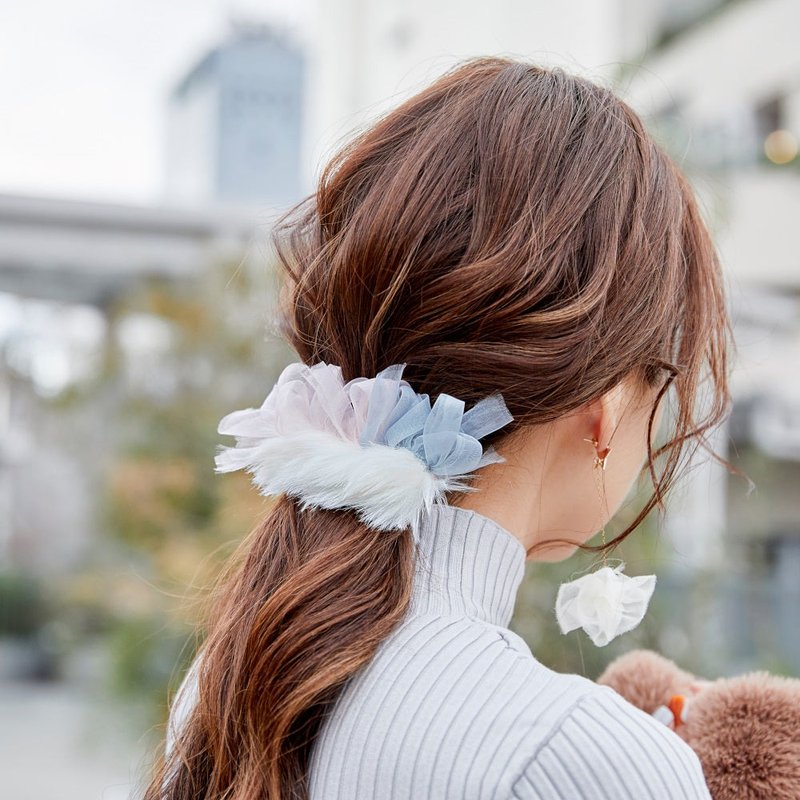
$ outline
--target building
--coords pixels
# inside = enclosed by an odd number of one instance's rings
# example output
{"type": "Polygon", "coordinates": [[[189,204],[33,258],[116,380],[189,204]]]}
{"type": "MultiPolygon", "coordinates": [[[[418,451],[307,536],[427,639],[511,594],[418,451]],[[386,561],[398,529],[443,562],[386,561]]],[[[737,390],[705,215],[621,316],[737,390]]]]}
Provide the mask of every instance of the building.
{"type": "Polygon", "coordinates": [[[166,195],[169,203],[194,206],[212,203],[283,206],[296,202],[302,194],[301,163],[305,58],[300,47],[282,33],[265,25],[237,25],[228,40],[209,52],[179,83],[169,97],[166,169],[166,195]]]}
{"type": "MultiPolygon", "coordinates": [[[[769,457],[787,462],[787,470],[800,463],[800,380],[796,366],[800,363],[800,230],[796,224],[800,211],[800,53],[793,33],[800,24],[800,6],[791,0],[719,2],[698,20],[652,47],[623,79],[628,99],[644,115],[692,176],[714,228],[728,277],[740,353],[738,368],[734,372],[734,390],[737,407],[735,434],[738,441],[748,441],[769,457]]],[[[714,507],[711,512],[736,529],[736,519],[729,520],[714,507]]],[[[788,515],[800,520],[800,506],[788,515]]]]}
{"type": "Polygon", "coordinates": [[[306,162],[309,182],[332,149],[352,131],[435,79],[440,73],[464,57],[495,54],[532,57],[546,64],[558,63],[573,69],[588,70],[594,77],[608,75],[623,46],[619,0],[575,0],[569,3],[554,3],[543,0],[503,0],[499,3],[487,3],[480,0],[439,0],[433,3],[410,2],[402,3],[389,0],[328,0],[318,4],[312,34],[314,45],[310,53],[307,109],[306,162]]]}
{"type": "Polygon", "coordinates": [[[713,461],[698,466],[686,483],[683,503],[672,508],[668,528],[688,562],[720,573],[722,634],[717,639],[730,647],[731,669],[762,663],[769,653],[777,669],[796,671],[800,662],[798,555],[800,549],[800,329],[800,73],[800,54],[795,33],[800,25],[800,6],[792,0],[744,0],[706,3],[703,13],[662,35],[656,35],[645,52],[619,76],[629,101],[642,113],[691,176],[713,227],[726,273],[738,351],[732,375],[733,413],[729,425],[715,435],[724,456],[733,456],[755,481],[754,491],[713,461]]]}

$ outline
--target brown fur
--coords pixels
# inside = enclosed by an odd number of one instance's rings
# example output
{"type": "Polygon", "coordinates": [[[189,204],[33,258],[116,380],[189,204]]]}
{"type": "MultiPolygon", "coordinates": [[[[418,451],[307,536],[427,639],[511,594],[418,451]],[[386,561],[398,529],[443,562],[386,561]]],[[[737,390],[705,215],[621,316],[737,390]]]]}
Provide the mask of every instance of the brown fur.
{"type": "Polygon", "coordinates": [[[597,682],[606,685],[614,689],[629,702],[648,713],[652,713],[657,707],[664,704],[672,695],[685,692],[695,676],[680,669],[670,660],[652,651],[646,650],[633,650],[610,663],[597,682]]]}
{"type": "Polygon", "coordinates": [[[771,675],[762,671],[731,678],[718,679],[692,696],[690,686],[696,677],[678,668],[672,661],[650,651],[634,650],[620,657],[610,664],[598,679],[598,683],[610,686],[630,702],[648,713],[667,703],[673,694],[684,694],[691,697],[685,722],[675,730],[695,751],[701,760],[708,785],[714,800],[798,800],[800,796],[800,680],[771,675]]]}

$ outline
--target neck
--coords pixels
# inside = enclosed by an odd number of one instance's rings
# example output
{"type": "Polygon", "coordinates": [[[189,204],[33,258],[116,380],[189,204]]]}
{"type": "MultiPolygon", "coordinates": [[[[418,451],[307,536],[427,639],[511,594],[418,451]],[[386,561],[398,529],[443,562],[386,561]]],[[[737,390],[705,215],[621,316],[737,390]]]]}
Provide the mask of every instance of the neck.
{"type": "Polygon", "coordinates": [[[435,505],[421,526],[412,601],[412,612],[466,616],[504,627],[508,626],[513,613],[518,589],[524,575],[526,549],[513,534],[492,519],[472,510],[448,505],[435,505]]]}

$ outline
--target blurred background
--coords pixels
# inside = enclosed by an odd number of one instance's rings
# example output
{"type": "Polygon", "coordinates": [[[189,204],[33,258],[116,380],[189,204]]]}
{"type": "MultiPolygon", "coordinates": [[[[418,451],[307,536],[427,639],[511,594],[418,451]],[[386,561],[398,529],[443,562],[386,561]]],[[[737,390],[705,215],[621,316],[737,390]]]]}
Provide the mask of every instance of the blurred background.
{"type": "MultiPolygon", "coordinates": [[[[259,404],[291,353],[272,335],[277,281],[268,233],[279,212],[309,193],[327,154],[351,132],[469,55],[502,54],[562,65],[612,87],[638,110],[695,184],[722,253],[738,344],[732,417],[713,437],[714,449],[753,479],[755,488],[706,457],[696,459],[671,497],[667,515],[651,518],[619,551],[632,573],[659,573],[651,611],[637,630],[599,650],[580,631],[562,637],[552,612],[557,584],[591,562],[581,554],[560,565],[529,565],[512,624],[544,664],[594,678],[611,657],[635,646],[654,647],[687,668],[712,678],[759,668],[800,676],[800,47],[800,5],[794,0],[494,0],[275,0],[247,3],[222,0],[25,0],[0,0],[0,795],[9,800],[127,798],[146,770],[162,730],[167,701],[192,655],[205,588],[265,507],[244,477],[213,475],[217,420],[230,409],[259,404]]],[[[606,532],[617,533],[645,497],[643,484],[606,532]]]]}

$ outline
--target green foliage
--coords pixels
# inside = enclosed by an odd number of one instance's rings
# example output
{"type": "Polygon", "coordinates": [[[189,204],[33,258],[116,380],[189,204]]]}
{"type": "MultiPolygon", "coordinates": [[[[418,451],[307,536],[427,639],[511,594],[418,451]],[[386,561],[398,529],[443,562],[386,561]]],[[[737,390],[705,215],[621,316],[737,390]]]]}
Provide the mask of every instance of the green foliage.
{"type": "Polygon", "coordinates": [[[36,634],[52,616],[52,607],[51,600],[41,580],[21,571],[0,571],[0,636],[28,637],[36,634]]]}
{"type": "MultiPolygon", "coordinates": [[[[229,411],[258,403],[290,355],[287,346],[266,340],[262,328],[275,296],[270,274],[254,279],[252,270],[223,265],[191,285],[152,281],[118,303],[112,315],[117,326],[132,316],[151,318],[169,332],[168,346],[154,353],[141,380],[126,386],[118,406],[120,440],[117,455],[107,474],[102,514],[108,534],[148,583],[127,579],[111,590],[116,611],[111,636],[111,687],[119,696],[143,698],[163,715],[169,681],[185,667],[194,650],[191,632],[201,623],[199,608],[226,555],[251,526],[262,505],[244,476],[216,476],[212,460],[220,440],[216,431],[219,418],[229,411]],[[258,308],[259,295],[265,306],[258,308]]],[[[126,383],[126,355],[120,352],[109,355],[107,380],[118,385],[126,383]]]]}
{"type": "Polygon", "coordinates": [[[176,675],[183,674],[195,652],[194,637],[190,631],[166,624],[164,616],[159,613],[119,620],[111,635],[109,641],[112,668],[109,677],[111,688],[122,697],[129,699],[144,698],[153,702],[159,708],[166,696],[163,688],[176,680],[176,675]]]}

